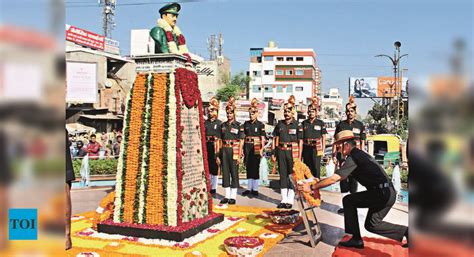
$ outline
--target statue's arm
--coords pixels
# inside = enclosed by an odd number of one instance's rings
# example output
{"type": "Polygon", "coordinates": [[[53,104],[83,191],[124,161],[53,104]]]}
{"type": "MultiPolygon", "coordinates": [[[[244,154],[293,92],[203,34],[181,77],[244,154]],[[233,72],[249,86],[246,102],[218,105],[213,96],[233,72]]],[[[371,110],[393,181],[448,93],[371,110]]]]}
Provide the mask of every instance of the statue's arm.
{"type": "Polygon", "coordinates": [[[155,49],[159,49],[161,53],[169,53],[169,51],[167,45],[167,41],[166,36],[163,30],[158,27],[154,27],[150,32],[150,36],[152,37],[155,42],[155,49]]]}

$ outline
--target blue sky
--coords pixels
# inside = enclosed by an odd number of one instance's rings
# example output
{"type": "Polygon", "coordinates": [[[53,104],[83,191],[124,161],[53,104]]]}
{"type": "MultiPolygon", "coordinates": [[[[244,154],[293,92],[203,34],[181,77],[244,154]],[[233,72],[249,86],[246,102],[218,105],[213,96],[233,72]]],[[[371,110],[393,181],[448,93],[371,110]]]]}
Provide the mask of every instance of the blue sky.
{"type": "MultiPolygon", "coordinates": [[[[231,59],[232,72],[247,71],[250,47],[265,47],[269,40],[274,40],[281,48],[313,48],[317,56],[317,62],[322,71],[322,88],[325,92],[332,87],[338,87],[347,101],[348,93],[348,76],[383,76],[392,74],[391,65],[387,59],[373,57],[378,54],[393,54],[393,41],[400,41],[402,45],[401,51],[410,55],[403,59],[401,67],[409,69],[405,73],[408,77],[425,76],[430,74],[448,71],[448,58],[453,51],[452,44],[455,39],[462,38],[467,42],[468,48],[472,48],[473,18],[473,3],[468,0],[402,0],[398,1],[380,0],[315,0],[311,1],[247,0],[211,0],[183,2],[178,24],[186,37],[189,49],[193,52],[208,57],[206,39],[212,34],[222,33],[224,38],[224,54],[231,59]]],[[[152,28],[159,17],[158,10],[165,1],[137,0],[117,0],[116,16],[115,20],[117,25],[111,36],[120,42],[123,54],[128,54],[130,45],[130,29],[152,28]],[[119,5],[132,3],[155,3],[140,5],[119,5]]],[[[97,6],[97,0],[66,0],[66,23],[99,33],[102,31],[101,8],[97,6]],[[73,7],[87,5],[87,7],[73,7]]],[[[21,18],[3,8],[1,17],[6,22],[10,21],[31,26],[40,26],[34,18],[43,20],[46,27],[48,18],[42,19],[44,13],[36,2],[46,2],[46,0],[20,0],[9,3],[25,14],[21,18]],[[18,3],[29,4],[30,8],[20,8],[18,3]]],[[[372,104],[372,100],[358,100],[363,115],[372,104]]]]}

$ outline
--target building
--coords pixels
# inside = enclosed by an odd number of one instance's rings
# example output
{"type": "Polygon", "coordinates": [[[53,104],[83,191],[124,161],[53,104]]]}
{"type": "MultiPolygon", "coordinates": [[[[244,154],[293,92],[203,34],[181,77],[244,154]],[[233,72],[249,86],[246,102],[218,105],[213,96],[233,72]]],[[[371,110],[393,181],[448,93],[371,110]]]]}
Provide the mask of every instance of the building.
{"type": "Polygon", "coordinates": [[[261,100],[270,101],[277,99],[286,101],[290,95],[294,95],[296,99],[297,105],[302,104],[307,104],[312,97],[320,95],[320,79],[321,81],[320,70],[316,64],[316,56],[313,49],[291,48],[278,48],[274,42],[269,42],[268,47],[262,48],[250,48],[250,54],[249,75],[251,78],[249,85],[249,99],[256,98],[261,100]]]}
{"type": "Polygon", "coordinates": [[[77,82],[70,77],[66,81],[71,84],[67,85],[68,90],[73,86],[78,90],[83,90],[89,94],[89,98],[94,100],[81,100],[82,97],[86,98],[86,93],[75,95],[75,100],[67,100],[69,105],[67,111],[67,123],[71,123],[78,122],[88,126],[92,126],[100,131],[104,131],[121,130],[123,125],[123,118],[127,96],[134,82],[136,73],[135,71],[136,65],[134,61],[121,56],[118,42],[86,30],[68,25],[66,27],[66,67],[74,67],[78,69],[78,73],[67,71],[68,76],[72,73],[73,77],[78,76],[77,82]],[[83,72],[79,77],[82,64],[87,71],[87,66],[92,64],[96,65],[86,75],[94,78],[86,83],[80,78],[85,76],[83,72]]]}
{"type": "Polygon", "coordinates": [[[323,119],[334,119],[339,120],[342,118],[343,106],[343,99],[340,94],[338,89],[336,88],[330,88],[328,93],[323,94],[323,96],[321,99],[321,114],[320,114],[323,119]]]}
{"type": "Polygon", "coordinates": [[[216,95],[217,91],[221,88],[225,87],[226,81],[230,80],[231,75],[231,71],[230,60],[222,56],[216,60],[201,61],[200,63],[196,65],[196,71],[198,75],[199,87],[201,94],[202,99],[204,103],[208,103],[211,98],[216,95]]]}

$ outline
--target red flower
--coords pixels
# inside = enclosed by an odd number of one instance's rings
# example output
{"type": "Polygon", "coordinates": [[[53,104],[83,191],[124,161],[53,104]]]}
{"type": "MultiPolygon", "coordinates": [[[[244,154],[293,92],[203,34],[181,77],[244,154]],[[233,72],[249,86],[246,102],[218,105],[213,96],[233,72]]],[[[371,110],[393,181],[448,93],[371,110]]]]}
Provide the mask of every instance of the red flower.
{"type": "Polygon", "coordinates": [[[174,41],[174,37],[171,31],[167,31],[165,32],[166,36],[168,42],[172,42],[174,41]]]}
{"type": "Polygon", "coordinates": [[[185,243],[177,243],[173,246],[175,247],[184,248],[188,248],[190,246],[188,242],[183,242],[185,243]]]}
{"type": "Polygon", "coordinates": [[[192,200],[190,203],[190,206],[194,206],[195,204],[194,200],[193,202],[192,200]]]}
{"type": "Polygon", "coordinates": [[[212,233],[216,233],[222,230],[218,229],[214,229],[210,228],[206,230],[208,231],[206,232],[212,233]]]}
{"type": "Polygon", "coordinates": [[[186,42],[185,38],[182,34],[180,35],[179,35],[177,39],[178,41],[178,45],[182,45],[186,44],[186,42]]]}
{"type": "Polygon", "coordinates": [[[190,200],[191,196],[188,194],[186,194],[185,198],[187,199],[185,200],[190,200]]]}

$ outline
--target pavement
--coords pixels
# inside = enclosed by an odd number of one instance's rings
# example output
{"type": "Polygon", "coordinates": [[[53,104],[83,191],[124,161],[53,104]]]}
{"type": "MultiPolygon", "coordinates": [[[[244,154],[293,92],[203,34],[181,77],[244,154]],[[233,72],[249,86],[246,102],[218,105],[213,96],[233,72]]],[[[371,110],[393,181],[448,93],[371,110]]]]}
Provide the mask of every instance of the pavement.
{"type": "MultiPolygon", "coordinates": [[[[323,202],[320,208],[316,208],[316,213],[322,232],[322,240],[313,249],[309,244],[309,239],[306,233],[303,223],[296,227],[293,232],[266,253],[265,257],[314,256],[319,256],[330,257],[334,251],[335,247],[339,241],[344,235],[344,216],[336,212],[342,206],[342,194],[338,192],[325,191],[321,191],[321,195],[323,202]]],[[[71,194],[72,200],[72,213],[77,214],[96,209],[101,199],[114,189],[111,187],[102,187],[100,188],[80,189],[72,190],[71,194]]],[[[259,196],[255,198],[244,197],[240,194],[246,189],[241,187],[238,191],[237,202],[238,205],[274,208],[280,201],[280,195],[278,190],[266,187],[259,187],[259,196]]],[[[390,222],[408,226],[408,206],[405,204],[400,204],[396,203],[390,211],[384,220],[390,222]]],[[[381,237],[365,230],[363,226],[367,211],[367,209],[359,209],[358,213],[362,236],[373,237],[381,237]]],[[[223,188],[219,187],[215,199],[218,201],[223,198],[224,192],[223,188]]]]}

